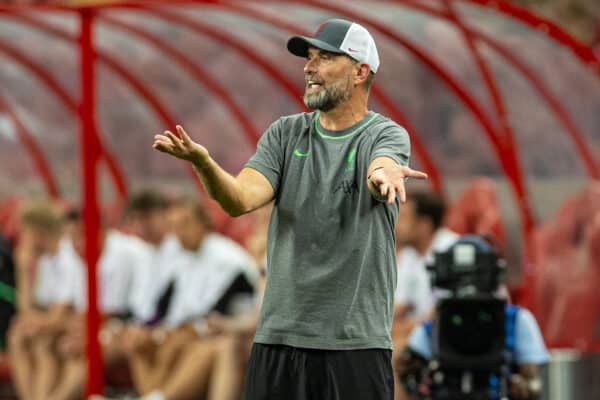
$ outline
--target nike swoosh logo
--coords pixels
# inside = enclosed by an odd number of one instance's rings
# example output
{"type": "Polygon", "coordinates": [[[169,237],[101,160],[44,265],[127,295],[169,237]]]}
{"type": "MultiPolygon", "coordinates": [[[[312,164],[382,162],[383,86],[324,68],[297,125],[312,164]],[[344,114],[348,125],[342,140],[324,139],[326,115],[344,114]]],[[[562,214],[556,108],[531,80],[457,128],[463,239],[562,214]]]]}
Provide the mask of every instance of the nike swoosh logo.
{"type": "Polygon", "coordinates": [[[360,52],[360,50],[356,50],[351,48],[346,49],[350,52],[360,52]]]}
{"type": "Polygon", "coordinates": [[[309,154],[309,152],[303,153],[301,152],[297,149],[295,149],[293,153],[294,156],[299,157],[307,157],[309,154]]]}

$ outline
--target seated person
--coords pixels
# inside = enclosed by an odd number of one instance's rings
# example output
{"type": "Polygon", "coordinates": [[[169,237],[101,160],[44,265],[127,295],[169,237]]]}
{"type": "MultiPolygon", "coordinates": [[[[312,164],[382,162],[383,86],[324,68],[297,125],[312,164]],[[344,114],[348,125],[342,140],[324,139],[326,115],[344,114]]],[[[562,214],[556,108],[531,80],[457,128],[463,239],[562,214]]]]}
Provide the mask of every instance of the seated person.
{"type": "MultiPolygon", "coordinates": [[[[84,242],[83,221],[79,220],[73,225],[71,238],[75,255],[71,261],[70,273],[61,284],[68,289],[69,303],[73,305],[75,312],[70,316],[54,346],[45,350],[41,355],[51,367],[48,369],[56,376],[55,383],[46,387],[40,398],[52,400],[73,400],[81,398],[86,375],[84,347],[85,341],[84,330],[87,305],[87,266],[84,260],[84,242]]],[[[116,231],[102,227],[100,234],[100,255],[97,265],[98,287],[98,304],[101,320],[105,322],[121,316],[127,313],[132,271],[150,263],[151,254],[143,247],[136,245],[128,236],[116,231]]]]}
{"type": "Polygon", "coordinates": [[[132,271],[131,282],[127,302],[129,311],[121,318],[112,320],[103,326],[100,335],[105,364],[109,368],[122,361],[126,363],[125,352],[123,346],[130,326],[154,324],[164,317],[169,302],[173,291],[172,283],[173,281],[172,260],[177,258],[181,251],[181,247],[178,240],[170,231],[168,220],[170,203],[164,194],[156,190],[150,189],[144,189],[133,194],[126,207],[125,220],[125,229],[130,235],[124,236],[133,247],[138,246],[142,252],[149,254],[149,260],[145,263],[135,263],[131,265],[132,271]]]}
{"type": "MultiPolygon", "coordinates": [[[[128,351],[128,357],[135,386],[138,392],[153,399],[174,399],[193,398],[207,389],[211,371],[216,367],[216,362],[223,353],[219,352],[228,342],[217,336],[207,323],[207,316],[215,312],[219,315],[241,315],[254,309],[254,293],[258,272],[252,259],[243,248],[231,240],[212,232],[209,220],[202,206],[192,201],[183,201],[174,205],[171,211],[172,225],[183,251],[171,260],[174,277],[173,295],[165,317],[161,326],[139,326],[131,329],[124,344],[128,351]]],[[[213,316],[212,321],[220,317],[213,316]]]]}
{"type": "MultiPolygon", "coordinates": [[[[436,256],[433,285],[449,291],[450,298],[439,300],[433,321],[424,322],[413,330],[408,345],[396,362],[396,370],[400,379],[412,394],[428,394],[435,400],[437,391],[433,387],[432,375],[436,372],[430,369],[430,360],[436,360],[439,367],[437,371],[448,372],[449,376],[463,371],[488,370],[476,364],[482,359],[483,355],[479,355],[479,360],[472,359],[470,354],[463,355],[463,366],[449,365],[447,343],[468,343],[477,341],[479,336],[484,335],[484,329],[472,329],[465,331],[462,325],[467,325],[466,321],[482,322],[476,318],[470,319],[468,314],[461,315],[454,309],[452,315],[453,327],[464,330],[460,339],[444,336],[449,328],[442,320],[442,314],[449,304],[462,304],[465,311],[465,305],[476,305],[477,315],[485,314],[486,310],[481,304],[496,304],[500,311],[502,326],[497,330],[504,339],[504,345],[498,350],[501,355],[508,354],[507,358],[488,368],[501,371],[501,365],[507,364],[510,368],[510,377],[504,377],[512,400],[538,399],[541,392],[541,381],[537,367],[547,362],[549,357],[537,324],[531,313],[523,308],[507,304],[505,300],[500,301],[498,293],[502,286],[503,265],[493,247],[481,237],[467,235],[451,246],[448,252],[436,256]]],[[[445,394],[456,389],[449,380],[444,383],[445,394]]],[[[463,394],[456,397],[442,397],[451,399],[458,398],[468,398],[463,394]]],[[[492,375],[484,380],[492,386],[492,375]]],[[[490,387],[490,393],[503,388],[490,387]]],[[[493,320],[486,318],[483,324],[493,320]]],[[[491,399],[500,398],[487,396],[491,399]]],[[[459,351],[453,348],[453,352],[459,351]]]]}
{"type": "Polygon", "coordinates": [[[44,395],[56,381],[55,367],[52,360],[46,359],[45,354],[56,346],[57,339],[64,331],[65,325],[73,311],[68,289],[64,283],[72,273],[72,262],[74,251],[70,242],[64,235],[68,224],[60,207],[50,200],[32,202],[25,206],[20,216],[21,230],[15,253],[18,315],[12,320],[9,335],[9,351],[13,381],[19,397],[26,400],[44,398],[44,395]]]}

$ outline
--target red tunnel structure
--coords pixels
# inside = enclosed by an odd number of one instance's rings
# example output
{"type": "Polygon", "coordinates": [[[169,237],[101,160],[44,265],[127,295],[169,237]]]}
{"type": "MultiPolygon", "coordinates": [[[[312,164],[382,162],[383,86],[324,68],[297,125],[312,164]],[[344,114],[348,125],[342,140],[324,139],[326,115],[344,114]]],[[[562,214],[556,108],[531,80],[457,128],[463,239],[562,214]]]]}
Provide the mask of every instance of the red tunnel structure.
{"type": "MultiPolygon", "coordinates": [[[[0,5],[0,141],[0,197],[43,191],[54,197],[83,202],[86,225],[88,263],[92,272],[99,254],[95,244],[101,205],[121,205],[129,188],[140,182],[158,183],[178,192],[182,187],[202,189],[191,170],[150,150],[153,135],[180,122],[231,172],[239,170],[250,155],[261,132],[280,115],[303,111],[301,60],[288,56],[284,43],[291,34],[309,34],[324,19],[338,15],[362,23],[375,35],[383,65],[372,87],[371,106],[405,126],[411,135],[414,167],[429,173],[431,187],[451,198],[469,202],[470,212],[486,216],[476,222],[502,233],[513,260],[523,264],[524,300],[545,314],[548,306],[536,293],[547,293],[535,278],[545,270],[540,260],[553,264],[542,249],[552,244],[548,221],[567,212],[559,207],[600,177],[600,119],[600,61],[595,53],[552,23],[504,0],[248,1],[235,0],[191,1],[119,2],[87,7],[0,5]],[[471,177],[486,176],[496,191],[491,198],[464,191],[471,177]],[[490,204],[498,204],[495,220],[489,210],[490,204]],[[73,182],[82,182],[81,192],[73,182]]],[[[89,312],[90,392],[97,393],[101,385],[100,353],[95,334],[99,322],[97,312],[89,312]]],[[[90,310],[95,310],[95,275],[90,273],[90,310]]],[[[595,243],[597,222],[581,243],[595,243]]],[[[584,349],[600,349],[598,338],[585,342],[584,349]]],[[[569,338],[557,334],[556,345],[573,345],[569,338]]],[[[598,280],[597,263],[591,262],[589,275],[598,280]]],[[[546,334],[554,332],[559,321],[551,320],[546,334]]],[[[599,209],[590,205],[590,216],[599,209]]],[[[467,227],[466,219],[454,221],[467,227]]],[[[594,323],[593,309],[588,322],[594,323]]]]}

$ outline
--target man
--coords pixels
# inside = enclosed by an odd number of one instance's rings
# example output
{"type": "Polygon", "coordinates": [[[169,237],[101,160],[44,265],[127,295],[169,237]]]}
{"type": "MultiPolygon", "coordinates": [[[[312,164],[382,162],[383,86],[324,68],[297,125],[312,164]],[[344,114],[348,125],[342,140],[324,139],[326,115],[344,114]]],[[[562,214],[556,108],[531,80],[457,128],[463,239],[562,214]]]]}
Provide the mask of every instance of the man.
{"type": "Polygon", "coordinates": [[[367,109],[370,84],[379,67],[379,59],[374,40],[364,27],[346,20],[332,19],[322,24],[313,37],[292,37],[286,46],[291,53],[307,59],[304,69],[306,85],[304,103],[315,112],[282,117],[271,125],[259,141],[256,153],[235,178],[226,172],[211,158],[206,148],[192,141],[181,126],[177,126],[178,136],[169,131],[155,137],[154,148],[191,162],[211,196],[233,217],[248,213],[274,200],[269,232],[267,284],[245,384],[243,399],[393,399],[393,381],[390,358],[390,331],[393,314],[393,295],[396,277],[393,231],[400,200],[405,201],[404,178],[425,178],[426,174],[407,168],[410,146],[407,132],[392,121],[367,109]]]}
{"type": "MultiPolygon", "coordinates": [[[[505,319],[503,332],[506,336],[504,350],[507,355],[511,374],[508,382],[510,399],[515,400],[532,400],[540,398],[542,387],[539,366],[548,362],[549,356],[535,318],[528,310],[506,303],[505,308],[505,319]]],[[[453,256],[453,260],[459,260],[461,253],[463,269],[465,264],[465,245],[475,249],[475,260],[492,260],[486,263],[482,261],[471,262],[478,267],[470,271],[464,269],[455,281],[453,290],[447,293],[451,297],[450,292],[458,293],[468,287],[472,295],[463,295],[462,299],[472,300],[484,298],[493,298],[506,299],[502,281],[503,274],[490,272],[490,265],[498,265],[499,255],[496,249],[481,236],[467,235],[462,237],[451,246],[448,251],[453,256]]],[[[428,360],[436,359],[439,363],[440,344],[435,344],[434,317],[415,328],[411,334],[407,348],[403,350],[403,355],[398,358],[396,368],[400,379],[421,374],[428,364],[428,360]]],[[[474,336],[489,334],[489,331],[480,331],[469,328],[474,336]]],[[[444,343],[456,343],[456,338],[444,337],[444,343]]],[[[496,399],[494,391],[490,389],[489,398],[496,399]]],[[[425,385],[419,384],[417,390],[423,390],[425,385]]],[[[478,315],[486,315],[479,307],[478,315]]],[[[429,393],[429,397],[436,399],[435,393],[429,393]]],[[[450,314],[454,320],[460,316],[450,314]]],[[[446,385],[445,390],[451,389],[450,385],[446,385]]],[[[462,321],[468,321],[469,317],[464,317],[462,321]]],[[[438,324],[441,332],[443,323],[438,324]]],[[[441,310],[439,303],[436,311],[441,310]]],[[[454,324],[454,329],[461,324],[454,324]]],[[[490,378],[488,384],[493,385],[490,378]]],[[[445,265],[446,270],[451,270],[445,265]]]]}
{"type": "Polygon", "coordinates": [[[181,246],[175,235],[169,230],[168,216],[171,204],[164,194],[157,190],[148,188],[133,194],[128,204],[126,213],[128,230],[133,235],[132,239],[140,245],[148,245],[151,251],[152,263],[145,265],[140,265],[141,269],[133,271],[132,284],[129,299],[129,306],[133,323],[149,323],[164,317],[169,298],[169,286],[173,281],[172,259],[181,253],[181,246]]]}
{"type": "Polygon", "coordinates": [[[70,268],[70,261],[74,256],[74,252],[68,241],[63,238],[63,229],[66,222],[59,207],[50,200],[32,202],[25,206],[20,216],[21,230],[15,253],[18,313],[11,323],[9,334],[9,350],[12,368],[12,375],[19,398],[32,399],[42,398],[56,380],[56,367],[54,360],[45,358],[45,354],[55,348],[57,339],[63,330],[64,323],[72,314],[68,291],[64,283],[73,272],[70,268]]]}
{"type": "MultiPolygon", "coordinates": [[[[87,287],[86,283],[87,269],[84,259],[84,246],[83,221],[79,219],[74,221],[71,230],[71,242],[75,253],[70,262],[70,272],[62,284],[68,288],[69,301],[76,311],[62,327],[61,334],[57,341],[57,345],[44,351],[41,355],[45,361],[55,369],[47,368],[47,372],[52,370],[56,378],[55,384],[46,387],[39,398],[55,400],[69,400],[81,398],[85,381],[85,354],[84,350],[85,340],[84,334],[85,312],[87,308],[87,287]]],[[[131,287],[132,272],[150,264],[152,255],[146,247],[137,245],[131,238],[113,229],[107,229],[103,225],[100,235],[100,256],[97,266],[99,306],[102,321],[108,323],[123,316],[128,312],[131,287]]]]}

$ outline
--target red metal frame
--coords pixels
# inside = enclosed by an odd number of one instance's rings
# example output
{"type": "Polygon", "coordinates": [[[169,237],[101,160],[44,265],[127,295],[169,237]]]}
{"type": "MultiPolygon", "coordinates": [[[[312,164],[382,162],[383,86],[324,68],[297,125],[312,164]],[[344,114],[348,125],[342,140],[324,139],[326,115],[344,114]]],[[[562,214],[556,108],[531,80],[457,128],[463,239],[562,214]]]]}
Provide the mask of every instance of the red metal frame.
{"type": "MultiPolygon", "coordinates": [[[[160,119],[165,126],[174,129],[177,123],[175,117],[169,112],[164,104],[127,68],[114,57],[97,49],[96,54],[98,60],[104,63],[120,77],[129,84],[142,100],[146,102],[149,106],[160,119]]],[[[76,43],[77,39],[74,35],[67,31],[49,24],[42,20],[23,14],[16,13],[9,16],[31,27],[70,42],[76,43]]],[[[203,187],[192,167],[187,164],[187,170],[194,181],[197,188],[201,193],[203,191],[203,187]]],[[[65,103],[71,108],[76,110],[76,103],[71,99],[70,103],[65,103]]],[[[68,94],[64,97],[61,93],[61,98],[69,98],[68,94]]],[[[45,73],[51,80],[54,80],[49,74],[45,73]]],[[[62,88],[58,83],[55,86],[62,88]]],[[[114,162],[109,165],[116,166],[114,162]]]]}
{"type": "MultiPolygon", "coordinates": [[[[21,121],[10,105],[0,96],[0,111],[8,115],[14,124],[18,138],[30,155],[33,161],[34,166],[38,173],[41,177],[47,192],[50,196],[56,199],[60,198],[59,191],[52,170],[41,149],[34,138],[31,134],[28,129],[21,121]]],[[[0,43],[0,52],[1,50],[2,43],[0,43]]]]}
{"type": "Polygon", "coordinates": [[[86,396],[102,393],[103,385],[103,369],[102,354],[99,343],[98,334],[100,327],[100,314],[98,308],[97,267],[100,251],[100,216],[97,197],[97,166],[101,156],[99,141],[95,128],[96,124],[94,116],[96,106],[95,101],[95,57],[93,34],[94,15],[92,10],[82,10],[80,14],[81,28],[80,32],[81,80],[81,105],[79,112],[81,123],[81,149],[83,169],[82,184],[84,196],[83,215],[84,219],[85,245],[85,254],[87,266],[88,302],[86,317],[86,338],[88,377],[86,396]]]}
{"type": "Polygon", "coordinates": [[[97,18],[103,23],[117,28],[144,39],[145,40],[168,55],[185,69],[210,92],[218,98],[223,105],[231,112],[242,128],[246,136],[250,143],[255,143],[261,134],[256,130],[250,117],[239,106],[225,88],[212,78],[210,73],[199,65],[194,63],[186,56],[162,40],[144,30],[118,20],[108,16],[104,15],[97,18]]]}
{"type": "MultiPolygon", "coordinates": [[[[573,141],[579,154],[584,161],[588,175],[594,179],[600,179],[600,168],[590,151],[590,147],[583,134],[576,125],[569,115],[567,111],[557,98],[550,92],[541,79],[537,77],[532,69],[518,59],[509,49],[493,38],[483,33],[464,25],[464,27],[469,33],[501,55],[515,68],[516,68],[546,102],[557,118],[561,123],[573,141]]],[[[390,0],[395,3],[420,11],[432,16],[450,21],[451,19],[449,15],[434,8],[408,0],[390,0]]]]}
{"type": "Polygon", "coordinates": [[[554,23],[548,20],[541,18],[525,8],[509,2],[505,0],[459,0],[465,3],[469,3],[473,4],[497,11],[499,13],[507,15],[519,21],[532,28],[545,32],[548,36],[572,51],[575,56],[588,65],[593,72],[600,78],[600,59],[589,46],[583,44],[554,23]]]}
{"type": "MultiPolygon", "coordinates": [[[[71,97],[60,83],[45,69],[26,56],[19,50],[12,46],[0,41],[0,51],[6,54],[27,69],[43,83],[51,92],[55,94],[64,105],[73,113],[77,113],[78,106],[75,100],[71,97]]],[[[104,148],[102,148],[102,154],[106,163],[118,193],[123,200],[126,196],[127,190],[127,186],[121,169],[111,152],[104,148]]],[[[49,174],[49,170],[44,172],[44,175],[49,174]]],[[[102,146],[102,142],[98,144],[102,146]]]]}
{"type": "Polygon", "coordinates": [[[514,178],[514,185],[518,198],[518,204],[522,204],[525,207],[519,207],[523,224],[523,237],[526,242],[525,247],[530,258],[535,254],[532,250],[533,249],[532,236],[535,224],[527,196],[527,191],[520,161],[514,143],[514,134],[504,102],[495,80],[486,62],[480,53],[477,47],[472,34],[465,26],[459,16],[454,9],[454,4],[452,0],[443,0],[450,20],[458,26],[465,39],[466,44],[469,51],[475,60],[477,66],[484,80],[485,84],[492,99],[499,121],[499,129],[503,136],[500,141],[501,144],[504,149],[500,155],[503,158],[507,158],[510,160],[509,164],[514,178]]]}

